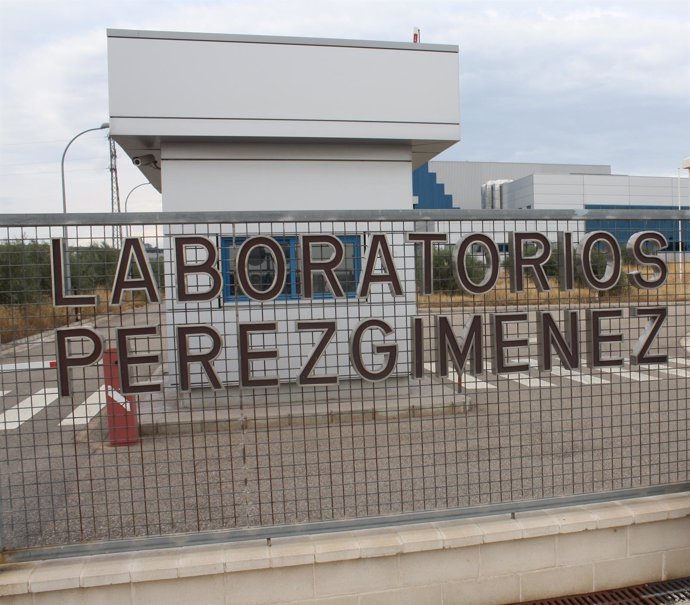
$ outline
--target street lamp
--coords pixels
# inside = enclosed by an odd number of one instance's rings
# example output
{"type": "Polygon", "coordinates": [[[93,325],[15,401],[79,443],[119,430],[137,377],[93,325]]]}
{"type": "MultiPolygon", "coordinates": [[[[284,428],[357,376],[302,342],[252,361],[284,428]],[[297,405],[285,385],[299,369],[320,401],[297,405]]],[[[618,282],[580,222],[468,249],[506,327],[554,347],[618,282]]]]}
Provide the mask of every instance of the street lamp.
{"type": "Polygon", "coordinates": [[[64,166],[65,158],[67,151],[71,145],[77,138],[86,133],[93,131],[105,129],[109,128],[109,122],[104,122],[99,127],[87,129],[79,133],[72,138],[68,143],[63,152],[61,162],[61,173],[62,191],[62,195],[63,213],[67,213],[66,199],[65,184],[65,179],[64,166]]]}
{"type": "MultiPolygon", "coordinates": [[[[685,257],[683,247],[683,222],[681,218],[679,221],[679,255],[681,271],[681,276],[684,276],[684,271],[685,257]]],[[[690,157],[686,157],[682,163],[682,168],[688,170],[688,175],[689,179],[688,184],[688,191],[689,205],[690,203],[690,157]]],[[[680,191],[680,170],[679,168],[678,189],[678,209],[681,210],[680,191]]]]}
{"type": "MultiPolygon", "coordinates": [[[[65,158],[68,149],[75,140],[82,135],[89,132],[109,128],[109,122],[104,122],[99,127],[87,129],[74,136],[67,144],[63,152],[61,160],[61,173],[62,195],[63,214],[67,213],[64,166],[65,158]]],[[[64,271],[65,289],[66,293],[71,293],[71,272],[69,258],[69,253],[67,241],[67,225],[63,226],[63,253],[64,271]]],[[[69,310],[67,316],[69,324],[69,310]]],[[[77,310],[77,319],[79,315],[77,310]]]]}
{"type": "MultiPolygon", "coordinates": [[[[127,206],[129,198],[134,191],[139,188],[147,185],[151,185],[151,183],[147,181],[148,182],[141,183],[132,188],[128,193],[125,199],[124,208],[125,214],[127,211],[127,206]]],[[[131,225],[128,225],[127,228],[128,237],[131,236],[131,225]]]]}
{"type": "Polygon", "coordinates": [[[146,182],[139,184],[132,188],[127,195],[125,199],[124,207],[124,211],[127,212],[127,205],[129,198],[134,191],[139,188],[147,185],[151,185],[151,183],[149,182],[146,182]]]}

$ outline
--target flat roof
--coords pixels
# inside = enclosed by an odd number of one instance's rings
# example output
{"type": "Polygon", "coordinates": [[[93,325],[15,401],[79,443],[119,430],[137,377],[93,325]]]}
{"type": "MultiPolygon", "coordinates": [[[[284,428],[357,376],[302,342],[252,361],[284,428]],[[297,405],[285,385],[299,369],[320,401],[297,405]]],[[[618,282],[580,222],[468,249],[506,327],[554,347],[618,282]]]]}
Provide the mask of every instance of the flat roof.
{"type": "Polygon", "coordinates": [[[257,44],[278,44],[312,46],[323,46],[384,49],[458,53],[460,48],[455,45],[360,40],[278,36],[227,34],[187,32],[152,31],[141,30],[107,29],[107,36],[113,38],[128,38],[176,40],[226,42],[257,44]]]}

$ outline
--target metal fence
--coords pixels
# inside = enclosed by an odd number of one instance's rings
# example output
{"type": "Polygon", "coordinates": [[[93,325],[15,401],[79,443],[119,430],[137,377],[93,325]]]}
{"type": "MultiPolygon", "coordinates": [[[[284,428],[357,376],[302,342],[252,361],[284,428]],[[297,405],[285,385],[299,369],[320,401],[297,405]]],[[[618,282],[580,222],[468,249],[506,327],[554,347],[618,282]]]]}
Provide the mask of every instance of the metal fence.
{"type": "Polygon", "coordinates": [[[242,537],[522,508],[596,498],[688,489],[690,349],[690,265],[681,252],[689,239],[689,212],[613,211],[485,212],[450,211],[249,213],[178,213],[115,215],[6,215],[0,219],[0,535],[5,553],[16,558],[32,556],[40,546],[75,553],[82,544],[102,544],[112,550],[144,536],[157,542],[242,537]]]}

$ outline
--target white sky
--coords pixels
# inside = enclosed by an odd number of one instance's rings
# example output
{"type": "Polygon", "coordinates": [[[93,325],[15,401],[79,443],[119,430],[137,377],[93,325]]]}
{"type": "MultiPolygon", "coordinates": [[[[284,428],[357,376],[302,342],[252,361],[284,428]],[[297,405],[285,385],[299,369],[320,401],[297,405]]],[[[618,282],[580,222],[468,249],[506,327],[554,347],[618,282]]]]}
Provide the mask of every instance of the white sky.
{"type": "MultiPolygon", "coordinates": [[[[0,0],[0,212],[61,212],[60,159],[65,145],[74,134],[108,120],[106,28],[115,28],[411,41],[413,26],[421,29],[423,43],[457,44],[460,48],[461,123],[462,140],[438,159],[520,162],[610,163],[615,174],[676,175],[683,158],[690,156],[690,7],[687,0],[608,1],[580,0],[453,0],[186,0],[0,0]]],[[[111,209],[106,131],[85,134],[72,145],[66,158],[66,185],[69,211],[107,212],[111,209]]],[[[160,196],[150,187],[141,187],[130,196],[129,211],[160,210],[160,196]]],[[[119,167],[121,198],[144,179],[121,152],[119,167]]]]}

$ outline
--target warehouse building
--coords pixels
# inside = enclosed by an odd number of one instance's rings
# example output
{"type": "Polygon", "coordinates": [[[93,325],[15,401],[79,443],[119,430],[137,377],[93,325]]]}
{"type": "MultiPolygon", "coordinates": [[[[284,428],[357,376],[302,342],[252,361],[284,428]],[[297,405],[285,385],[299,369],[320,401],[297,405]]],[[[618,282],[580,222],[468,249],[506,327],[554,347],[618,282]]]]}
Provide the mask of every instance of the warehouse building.
{"type": "MultiPolygon", "coordinates": [[[[669,210],[688,209],[688,178],[615,175],[607,165],[501,163],[497,162],[466,162],[432,161],[416,170],[413,177],[413,191],[417,199],[416,208],[444,208],[512,210],[567,210],[610,209],[669,210]]],[[[690,251],[690,221],[655,220],[646,222],[643,228],[662,232],[669,242],[668,251],[690,251]]],[[[625,242],[632,235],[631,228],[616,224],[612,221],[601,220],[586,222],[586,231],[603,230],[615,233],[620,242],[625,242]]]]}

